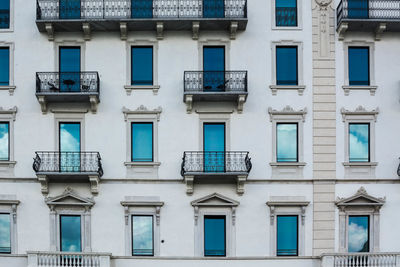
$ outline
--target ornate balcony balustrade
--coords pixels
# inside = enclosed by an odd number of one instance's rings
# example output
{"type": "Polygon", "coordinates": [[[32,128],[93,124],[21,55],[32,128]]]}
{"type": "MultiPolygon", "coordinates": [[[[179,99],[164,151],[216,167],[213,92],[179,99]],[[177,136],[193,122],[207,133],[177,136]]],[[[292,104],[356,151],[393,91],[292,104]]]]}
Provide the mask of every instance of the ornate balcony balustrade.
{"type": "Polygon", "coordinates": [[[400,262],[400,254],[396,253],[344,253],[340,254],[327,254],[323,255],[322,259],[322,263],[321,267],[372,267],[370,266],[379,267],[392,267],[399,266],[400,262]]]}
{"type": "Polygon", "coordinates": [[[184,101],[187,105],[188,112],[191,112],[193,106],[193,102],[200,101],[234,101],[238,103],[238,110],[240,113],[243,109],[243,105],[246,100],[248,92],[247,91],[247,71],[184,71],[184,101]]]}
{"type": "Polygon", "coordinates": [[[110,267],[110,258],[111,254],[101,253],[84,253],[62,252],[28,252],[28,261],[29,267],[49,267],[47,266],[56,267],[110,267]]]}

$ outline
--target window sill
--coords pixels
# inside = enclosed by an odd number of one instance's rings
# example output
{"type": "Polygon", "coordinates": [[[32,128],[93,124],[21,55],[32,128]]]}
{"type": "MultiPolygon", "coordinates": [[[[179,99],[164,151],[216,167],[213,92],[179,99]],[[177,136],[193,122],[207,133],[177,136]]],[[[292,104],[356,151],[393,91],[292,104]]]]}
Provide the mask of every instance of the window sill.
{"type": "Polygon", "coordinates": [[[269,163],[272,168],[271,178],[274,179],[299,179],[303,178],[303,167],[307,164],[304,162],[273,162],[269,163]]]}
{"type": "Polygon", "coordinates": [[[125,85],[124,88],[125,89],[128,96],[131,95],[133,89],[134,90],[152,90],[154,95],[157,95],[160,87],[159,85],[125,85]]]}
{"type": "Polygon", "coordinates": [[[375,167],[379,164],[376,162],[343,162],[343,166],[345,167],[345,178],[375,178],[375,167]]]}
{"type": "Polygon", "coordinates": [[[304,85],[270,85],[269,88],[271,89],[272,93],[272,95],[277,95],[277,91],[280,90],[296,90],[298,91],[298,95],[302,96],[306,86],[304,85]]]}
{"type": "Polygon", "coordinates": [[[274,26],[273,25],[272,30],[276,30],[291,31],[301,31],[302,29],[302,27],[300,26],[274,26]]]}
{"type": "Polygon", "coordinates": [[[371,96],[374,96],[377,89],[377,86],[354,86],[346,85],[342,87],[344,91],[344,93],[347,97],[349,95],[351,90],[369,90],[371,96]]]}
{"type": "Polygon", "coordinates": [[[10,85],[6,85],[8,86],[0,86],[0,90],[7,90],[9,91],[9,95],[12,96],[14,93],[15,88],[16,90],[16,86],[10,85]]]}
{"type": "Polygon", "coordinates": [[[303,167],[307,164],[304,162],[271,162],[270,165],[271,166],[277,167],[282,166],[292,166],[303,167]]]}
{"type": "Polygon", "coordinates": [[[161,162],[124,162],[124,165],[131,168],[138,166],[157,167],[161,165],[161,162]]]}
{"type": "Polygon", "coordinates": [[[368,167],[374,167],[378,165],[378,162],[343,162],[343,165],[346,167],[363,166],[366,167],[370,166],[368,167]]]}
{"type": "Polygon", "coordinates": [[[15,161],[0,161],[0,167],[3,167],[14,168],[14,167],[17,162],[15,161]]]}
{"type": "Polygon", "coordinates": [[[17,162],[15,161],[0,161],[0,178],[5,178],[14,177],[14,168],[17,162]]]}

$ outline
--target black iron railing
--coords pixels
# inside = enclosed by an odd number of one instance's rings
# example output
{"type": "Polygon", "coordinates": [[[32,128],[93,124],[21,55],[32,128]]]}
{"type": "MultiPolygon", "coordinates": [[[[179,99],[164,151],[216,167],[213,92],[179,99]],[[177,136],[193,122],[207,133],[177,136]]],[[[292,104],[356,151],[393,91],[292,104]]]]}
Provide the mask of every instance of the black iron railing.
{"type": "Polygon", "coordinates": [[[247,71],[184,71],[184,92],[188,93],[195,92],[236,92],[238,93],[243,92],[247,92],[247,71]]]}
{"type": "Polygon", "coordinates": [[[181,174],[182,176],[188,173],[249,173],[252,167],[251,159],[249,156],[249,152],[237,152],[227,151],[223,152],[211,151],[203,152],[205,151],[189,151],[185,152],[184,151],[181,168],[181,174]]]}
{"type": "Polygon", "coordinates": [[[56,151],[54,152],[35,152],[36,156],[33,163],[33,168],[35,172],[63,173],[65,172],[70,173],[98,173],[99,177],[103,175],[103,171],[101,162],[101,158],[99,152],[62,152],[56,151]]]}
{"type": "Polygon", "coordinates": [[[341,0],[338,6],[336,11],[337,19],[337,23],[340,24],[343,19],[352,19],[359,20],[363,19],[380,20],[400,20],[400,0],[341,0]]]}
{"type": "Polygon", "coordinates": [[[100,89],[100,81],[99,76],[97,72],[37,72],[36,75],[36,93],[41,93],[99,93],[100,89]]]}
{"type": "Polygon", "coordinates": [[[81,20],[100,19],[113,19],[174,18],[247,18],[247,0],[222,0],[218,1],[202,0],[138,0],[134,1],[128,0],[82,0],[76,4],[69,4],[67,0],[37,0],[37,20],[83,19],[81,20]]]}

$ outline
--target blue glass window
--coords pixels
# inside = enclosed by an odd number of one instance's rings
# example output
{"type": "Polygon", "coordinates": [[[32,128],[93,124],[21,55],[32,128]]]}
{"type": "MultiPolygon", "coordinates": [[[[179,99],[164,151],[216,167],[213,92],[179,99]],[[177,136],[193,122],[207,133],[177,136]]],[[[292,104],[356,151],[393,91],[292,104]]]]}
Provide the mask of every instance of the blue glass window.
{"type": "Polygon", "coordinates": [[[11,253],[11,225],[10,214],[0,214],[0,253],[11,253]]]}
{"type": "Polygon", "coordinates": [[[277,46],[276,49],[276,75],[277,85],[298,85],[298,70],[297,47],[285,46],[277,46]]]}
{"type": "Polygon", "coordinates": [[[153,0],[131,0],[131,5],[132,9],[131,14],[132,18],[152,18],[153,16],[153,0]]]}
{"type": "Polygon", "coordinates": [[[204,91],[225,91],[225,86],[228,81],[225,80],[225,47],[219,47],[213,46],[215,47],[203,47],[203,72],[204,70],[203,85],[204,91]]]}
{"type": "Polygon", "coordinates": [[[10,67],[10,59],[9,48],[7,47],[1,47],[0,50],[0,86],[5,86],[9,85],[10,67]]]}
{"type": "Polygon", "coordinates": [[[137,162],[153,162],[153,123],[135,123],[137,122],[131,124],[132,130],[131,128],[132,140],[132,161],[137,162]]]}
{"type": "Polygon", "coordinates": [[[222,18],[225,16],[224,7],[224,0],[203,0],[203,17],[206,18],[222,18]]]}
{"type": "Polygon", "coordinates": [[[348,7],[347,8],[348,14],[348,18],[352,18],[365,19],[369,17],[369,8],[368,10],[369,4],[369,0],[347,0],[348,7]]]}
{"type": "Polygon", "coordinates": [[[225,172],[225,123],[203,123],[203,130],[204,162],[204,172],[225,172]]]}
{"type": "Polygon", "coordinates": [[[70,122],[61,122],[59,125],[59,137],[60,159],[60,165],[61,171],[68,172],[79,172],[81,165],[81,157],[80,153],[81,149],[81,128],[80,123],[70,122]]]}
{"type": "Polygon", "coordinates": [[[288,216],[277,216],[277,256],[298,256],[298,216],[288,216]]]}
{"type": "Polygon", "coordinates": [[[9,123],[7,122],[0,122],[0,161],[8,161],[9,159],[9,123]]]}
{"type": "Polygon", "coordinates": [[[131,54],[132,58],[131,59],[131,85],[153,85],[153,47],[132,47],[131,54]]]}
{"type": "Polygon", "coordinates": [[[80,19],[81,17],[81,0],[59,0],[59,15],[60,19],[80,19]]]}
{"type": "Polygon", "coordinates": [[[349,216],[348,225],[348,252],[369,252],[369,216],[349,216]]]}
{"type": "Polygon", "coordinates": [[[8,29],[10,26],[10,0],[1,0],[0,3],[0,28],[3,29],[8,29]]]}
{"type": "Polygon", "coordinates": [[[81,216],[71,215],[60,215],[60,237],[61,251],[70,252],[81,252],[81,216]]]}
{"type": "Polygon", "coordinates": [[[278,123],[276,127],[276,141],[277,149],[276,147],[277,153],[277,162],[298,162],[298,134],[297,123],[278,123]]]}
{"type": "MultiPolygon", "coordinates": [[[[80,80],[81,62],[81,58],[80,47],[60,47],[59,52],[59,61],[60,83],[61,91],[71,91],[75,92],[80,91],[80,80]]],[[[53,85],[57,88],[57,83],[53,85]]]]}
{"type": "Polygon", "coordinates": [[[297,25],[297,0],[276,0],[276,8],[275,12],[276,22],[276,26],[283,26],[296,27],[297,25]]]}
{"type": "Polygon", "coordinates": [[[370,146],[370,141],[369,136],[370,132],[369,127],[370,125],[366,123],[349,123],[349,162],[370,162],[370,152],[369,154],[370,146]]]}
{"type": "Polygon", "coordinates": [[[349,47],[348,52],[349,76],[349,85],[370,85],[370,78],[369,55],[369,47],[349,47]]]}
{"type": "Polygon", "coordinates": [[[226,222],[225,224],[226,219],[225,216],[204,216],[204,256],[226,256],[226,222]]]}
{"type": "Polygon", "coordinates": [[[153,231],[153,216],[138,215],[134,215],[132,218],[132,246],[133,250],[132,251],[132,255],[137,256],[141,255],[142,256],[154,256],[153,231]]]}

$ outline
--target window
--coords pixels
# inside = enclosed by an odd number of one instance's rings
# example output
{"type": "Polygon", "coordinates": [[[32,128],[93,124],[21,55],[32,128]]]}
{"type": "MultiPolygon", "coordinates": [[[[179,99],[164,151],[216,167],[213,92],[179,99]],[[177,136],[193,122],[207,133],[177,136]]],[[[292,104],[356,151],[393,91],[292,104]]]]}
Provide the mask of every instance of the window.
{"type": "Polygon", "coordinates": [[[4,0],[0,1],[0,29],[9,29],[10,27],[10,0],[4,0]]]}
{"type": "Polygon", "coordinates": [[[369,8],[369,1],[367,0],[348,0],[347,6],[348,14],[348,18],[355,19],[365,19],[369,17],[368,6],[369,8]]]}
{"type": "Polygon", "coordinates": [[[284,215],[278,215],[277,218],[277,256],[298,256],[298,216],[284,215]]]}
{"type": "Polygon", "coordinates": [[[225,227],[226,223],[226,219],[225,216],[209,216],[205,215],[204,218],[204,256],[226,256],[226,231],[225,227]]]}
{"type": "Polygon", "coordinates": [[[60,82],[59,80],[60,86],[60,90],[70,92],[70,91],[75,92],[80,91],[81,81],[80,77],[81,67],[81,52],[80,47],[59,47],[59,62],[60,82]]]}
{"type": "Polygon", "coordinates": [[[297,0],[274,0],[276,1],[275,12],[276,26],[285,27],[296,27],[297,25],[297,0]]]}
{"type": "Polygon", "coordinates": [[[81,0],[59,0],[59,15],[60,19],[80,19],[81,17],[81,0]]]}
{"type": "Polygon", "coordinates": [[[370,85],[370,76],[369,47],[349,47],[348,52],[349,86],[361,86],[370,85]]]}
{"type": "Polygon", "coordinates": [[[70,252],[82,252],[81,243],[81,216],[71,215],[60,215],[60,245],[61,251],[70,252]]]}
{"type": "Polygon", "coordinates": [[[349,162],[370,162],[370,148],[369,131],[370,125],[367,123],[349,123],[349,162]]]}
{"type": "Polygon", "coordinates": [[[276,128],[277,134],[276,132],[277,139],[276,143],[277,155],[277,162],[298,162],[298,123],[277,123],[276,128]]]}
{"type": "Polygon", "coordinates": [[[9,132],[9,122],[0,122],[0,161],[9,161],[10,159],[10,148],[9,143],[10,139],[9,132]]]}
{"type": "Polygon", "coordinates": [[[154,235],[153,216],[143,215],[132,215],[132,256],[154,256],[154,235]]]}
{"type": "Polygon", "coordinates": [[[203,133],[204,167],[204,172],[225,172],[225,123],[203,123],[203,133]]]}
{"type": "Polygon", "coordinates": [[[132,18],[152,18],[153,16],[153,0],[131,0],[131,7],[132,9],[131,14],[132,18]]]}
{"type": "Polygon", "coordinates": [[[6,86],[10,85],[10,48],[8,47],[0,47],[0,86],[6,86]]]}
{"type": "Polygon", "coordinates": [[[224,16],[224,4],[225,6],[224,0],[203,0],[203,17],[206,18],[223,18],[224,16]]]}
{"type": "Polygon", "coordinates": [[[131,135],[132,133],[132,162],[153,162],[153,123],[149,123],[145,122],[141,123],[135,122],[131,124],[132,126],[131,135]]]}
{"type": "Polygon", "coordinates": [[[298,73],[297,50],[297,46],[276,46],[276,79],[277,85],[298,85],[298,73]]]}
{"type": "Polygon", "coordinates": [[[81,124],[78,122],[59,122],[59,140],[60,162],[60,167],[61,171],[68,172],[79,172],[81,168],[81,124]]]}
{"type": "Polygon", "coordinates": [[[203,82],[203,89],[206,91],[225,91],[225,46],[203,46],[203,69],[204,73],[203,82]]]}
{"type": "Polygon", "coordinates": [[[0,253],[4,253],[9,254],[11,253],[11,218],[10,214],[6,213],[0,213],[0,253]]]}
{"type": "Polygon", "coordinates": [[[348,221],[349,219],[348,226],[348,252],[352,253],[361,252],[369,252],[369,216],[349,216],[348,221]]]}
{"type": "Polygon", "coordinates": [[[131,85],[153,85],[153,46],[138,46],[136,47],[131,47],[131,85]]]}

